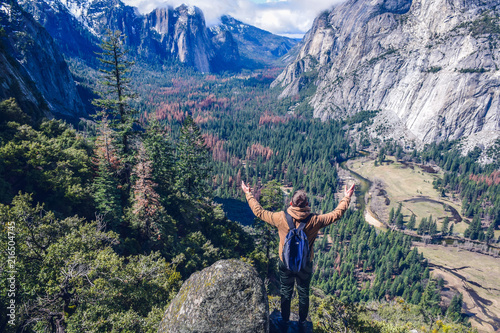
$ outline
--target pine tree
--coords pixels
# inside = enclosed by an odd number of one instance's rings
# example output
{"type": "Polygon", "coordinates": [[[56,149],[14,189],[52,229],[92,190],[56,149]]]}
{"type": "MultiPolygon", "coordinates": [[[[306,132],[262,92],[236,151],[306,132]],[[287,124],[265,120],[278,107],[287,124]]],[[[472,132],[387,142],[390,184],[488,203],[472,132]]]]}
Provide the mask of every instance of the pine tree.
{"type": "Polygon", "coordinates": [[[482,231],[481,228],[482,227],[481,222],[479,215],[475,215],[472,222],[470,223],[469,227],[465,230],[464,235],[464,237],[469,238],[472,240],[475,240],[479,238],[482,231]]]}
{"type": "Polygon", "coordinates": [[[398,207],[394,215],[397,219],[397,216],[401,214],[402,204],[403,203],[399,203],[398,207]]]}
{"type": "Polygon", "coordinates": [[[396,223],[395,221],[396,226],[400,229],[403,229],[404,225],[403,216],[401,213],[399,213],[396,218],[396,223]]]}
{"type": "Polygon", "coordinates": [[[431,235],[435,235],[437,232],[437,225],[435,221],[432,221],[429,225],[429,234],[431,235]]]}
{"type": "Polygon", "coordinates": [[[129,151],[130,143],[129,137],[131,136],[136,110],[130,107],[130,100],[136,96],[130,92],[130,79],[127,75],[130,71],[133,62],[126,60],[127,52],[123,47],[125,36],[119,31],[108,31],[101,45],[103,52],[99,54],[100,60],[104,68],[99,70],[103,74],[101,82],[103,90],[99,92],[101,98],[93,100],[93,104],[100,108],[97,114],[98,118],[107,117],[110,123],[110,127],[117,132],[121,139],[122,150],[126,155],[129,151]]]}
{"type": "Polygon", "coordinates": [[[175,168],[175,153],[173,145],[168,135],[156,120],[149,123],[146,129],[144,141],[144,146],[151,161],[153,170],[152,179],[158,185],[156,189],[164,206],[166,207],[171,203],[170,198],[174,192],[175,168]]]}
{"type": "Polygon", "coordinates": [[[177,159],[176,174],[176,180],[175,187],[177,191],[190,198],[201,198],[209,194],[208,186],[209,164],[209,154],[200,130],[189,114],[184,121],[181,131],[176,150],[177,159]]]}
{"type": "Polygon", "coordinates": [[[485,242],[488,243],[494,238],[494,228],[495,224],[494,223],[490,223],[490,224],[485,235],[485,242]]]}
{"type": "Polygon", "coordinates": [[[413,213],[410,218],[410,220],[407,225],[407,227],[409,230],[413,230],[415,227],[416,221],[416,217],[413,213]]]}
{"type": "Polygon", "coordinates": [[[388,222],[389,224],[393,223],[395,213],[394,215],[394,208],[392,207],[389,214],[389,218],[388,222]]]}
{"type": "Polygon", "coordinates": [[[449,223],[449,218],[450,217],[446,216],[443,221],[442,225],[442,229],[441,231],[443,235],[447,235],[449,231],[448,229],[449,223]]]}
{"type": "Polygon", "coordinates": [[[379,151],[378,158],[377,160],[380,165],[384,162],[386,157],[385,152],[385,148],[383,147],[381,147],[379,151]]]}
{"type": "Polygon", "coordinates": [[[437,289],[436,285],[436,281],[432,280],[429,280],[423,293],[419,305],[431,313],[437,315],[440,311],[439,302],[440,304],[441,297],[437,289]]]}
{"type": "Polygon", "coordinates": [[[453,297],[449,306],[446,312],[446,317],[451,320],[455,322],[460,322],[462,319],[462,315],[461,313],[463,301],[463,295],[460,293],[456,293],[453,297]]]}
{"type": "MultiPolygon", "coordinates": [[[[261,192],[260,202],[263,208],[267,210],[275,212],[280,210],[283,208],[284,200],[284,195],[279,182],[273,180],[265,185],[261,192]]],[[[270,254],[277,252],[271,249],[278,246],[277,239],[277,233],[275,228],[266,223],[259,223],[258,228],[262,230],[264,238],[264,244],[266,253],[267,261],[267,272],[268,278],[270,273],[269,267],[272,259],[270,254]]]]}
{"type": "Polygon", "coordinates": [[[120,197],[120,193],[118,187],[119,184],[115,176],[115,172],[109,163],[105,160],[100,159],[98,165],[97,176],[94,180],[92,188],[93,190],[93,196],[97,213],[101,215],[104,221],[111,223],[111,228],[114,229],[119,225],[122,217],[122,209],[120,197]]]}
{"type": "Polygon", "coordinates": [[[111,224],[111,228],[114,229],[120,224],[122,217],[122,210],[121,197],[118,178],[116,174],[117,170],[120,166],[120,161],[115,148],[113,134],[108,125],[107,119],[105,117],[99,125],[98,134],[95,143],[94,156],[93,160],[97,168],[97,175],[93,182],[92,189],[95,206],[98,214],[102,215],[103,220],[111,224]]]}
{"type": "Polygon", "coordinates": [[[419,225],[417,229],[417,234],[422,235],[427,229],[427,220],[426,218],[422,218],[419,225]]]}

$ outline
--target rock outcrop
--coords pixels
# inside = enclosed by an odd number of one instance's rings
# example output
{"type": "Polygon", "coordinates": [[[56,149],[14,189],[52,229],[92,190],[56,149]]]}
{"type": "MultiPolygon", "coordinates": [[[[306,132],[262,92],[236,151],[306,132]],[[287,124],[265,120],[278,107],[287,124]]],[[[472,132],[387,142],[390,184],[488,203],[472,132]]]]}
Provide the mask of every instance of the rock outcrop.
{"type": "Polygon", "coordinates": [[[375,121],[374,132],[381,136],[391,136],[397,139],[402,135],[413,137],[425,143],[447,139],[467,138],[485,143],[495,140],[500,134],[500,52],[497,46],[500,41],[500,8],[497,1],[463,0],[350,0],[317,17],[312,28],[305,36],[300,54],[272,84],[283,86],[282,97],[295,95],[312,80],[317,88],[309,103],[314,109],[314,116],[322,119],[347,117],[361,110],[381,110],[375,121]]]}
{"type": "Polygon", "coordinates": [[[62,55],[50,35],[27,13],[15,2],[0,2],[0,99],[14,97],[25,112],[36,118],[43,116],[51,117],[53,115],[75,118],[86,114],[83,104],[78,94],[75,82],[62,55]]]}
{"type": "Polygon", "coordinates": [[[269,313],[267,296],[264,284],[253,267],[238,260],[221,260],[209,267],[192,275],[182,286],[178,294],[171,303],[164,316],[157,333],[178,332],[221,332],[256,333],[269,331],[269,313]]]}

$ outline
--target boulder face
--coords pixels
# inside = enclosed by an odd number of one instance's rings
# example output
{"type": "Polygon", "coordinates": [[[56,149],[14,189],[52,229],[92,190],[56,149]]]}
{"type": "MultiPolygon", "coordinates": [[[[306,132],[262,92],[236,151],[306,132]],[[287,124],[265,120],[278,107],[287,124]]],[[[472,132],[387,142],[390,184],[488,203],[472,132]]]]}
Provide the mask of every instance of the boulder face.
{"type": "Polygon", "coordinates": [[[264,284],[253,267],[238,260],[221,260],[209,267],[192,275],[182,286],[178,294],[171,303],[164,316],[157,333],[178,332],[223,332],[256,333],[269,331],[269,313],[267,296],[264,284]]]}
{"type": "Polygon", "coordinates": [[[24,111],[35,119],[44,116],[51,117],[55,115],[71,118],[76,118],[86,114],[83,104],[79,96],[75,82],[62,55],[50,35],[27,13],[15,2],[7,3],[0,3],[0,99],[14,97],[24,111]]]}
{"type": "Polygon", "coordinates": [[[393,137],[403,134],[424,143],[449,139],[465,138],[486,144],[500,137],[500,52],[497,46],[500,41],[500,8],[495,0],[350,0],[316,17],[312,29],[305,35],[299,55],[272,84],[283,86],[282,97],[295,95],[312,77],[317,88],[310,101],[315,117],[323,119],[347,117],[363,110],[381,110],[375,121],[377,135],[393,137]]]}

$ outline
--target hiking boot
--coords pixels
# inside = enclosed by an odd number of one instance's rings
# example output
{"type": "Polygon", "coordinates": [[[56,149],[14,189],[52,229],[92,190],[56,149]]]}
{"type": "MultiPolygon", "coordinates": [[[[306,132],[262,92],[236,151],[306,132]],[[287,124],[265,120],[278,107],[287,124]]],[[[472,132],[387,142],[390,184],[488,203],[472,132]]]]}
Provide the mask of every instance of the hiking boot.
{"type": "Polygon", "coordinates": [[[306,333],[307,331],[308,324],[307,326],[307,321],[301,321],[299,320],[298,324],[298,328],[300,333],[306,333]]]}
{"type": "Polygon", "coordinates": [[[282,319],[279,322],[279,328],[282,333],[286,333],[288,330],[289,325],[289,321],[286,321],[282,319]]]}

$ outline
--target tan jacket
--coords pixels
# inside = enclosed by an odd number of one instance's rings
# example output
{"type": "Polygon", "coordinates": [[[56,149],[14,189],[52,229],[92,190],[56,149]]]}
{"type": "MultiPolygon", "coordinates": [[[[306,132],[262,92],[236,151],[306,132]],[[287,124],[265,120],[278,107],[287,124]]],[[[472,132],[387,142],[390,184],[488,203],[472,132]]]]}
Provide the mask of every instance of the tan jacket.
{"type": "MultiPolygon", "coordinates": [[[[344,197],[340,202],[336,209],[327,214],[317,215],[313,215],[305,227],[304,232],[306,233],[311,251],[311,261],[313,258],[313,245],[320,229],[329,225],[341,218],[341,217],[348,208],[350,201],[350,197],[344,197]]],[[[259,203],[251,193],[247,193],[246,198],[250,207],[255,215],[262,220],[278,228],[279,238],[280,238],[279,251],[279,256],[282,261],[282,254],[285,240],[289,230],[284,211],[274,213],[263,209],[259,203]]],[[[287,208],[287,212],[291,215],[297,228],[300,224],[300,220],[305,219],[311,212],[309,206],[302,208],[291,206],[287,208]]]]}

